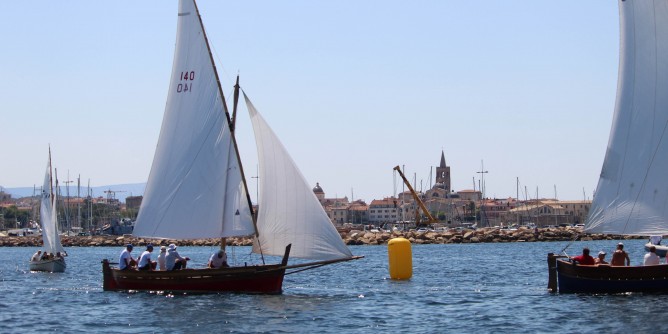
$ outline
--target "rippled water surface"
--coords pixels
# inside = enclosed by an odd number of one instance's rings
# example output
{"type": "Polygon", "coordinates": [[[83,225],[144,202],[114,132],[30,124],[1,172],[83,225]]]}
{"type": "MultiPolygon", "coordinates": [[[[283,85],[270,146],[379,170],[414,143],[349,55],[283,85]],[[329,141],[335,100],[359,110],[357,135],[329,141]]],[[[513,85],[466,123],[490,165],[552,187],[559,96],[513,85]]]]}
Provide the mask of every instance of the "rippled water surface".
{"type": "MultiPolygon", "coordinates": [[[[103,292],[101,286],[101,258],[116,259],[122,248],[69,248],[68,267],[66,273],[56,274],[29,272],[27,259],[38,249],[34,247],[0,248],[0,332],[110,332],[143,333],[163,332],[186,333],[204,332],[271,333],[395,332],[432,333],[440,332],[469,333],[604,332],[668,332],[668,313],[662,303],[668,296],[641,294],[615,295],[579,295],[551,294],[546,291],[547,279],[546,253],[558,253],[567,242],[546,243],[463,244],[455,245],[413,245],[413,278],[408,281],[389,280],[386,246],[352,246],[353,254],[364,255],[364,259],[330,266],[286,276],[283,295],[168,295],[162,294],[103,292]]],[[[586,245],[596,253],[601,249],[611,253],[618,241],[574,242],[567,251],[574,256],[586,245]]],[[[193,258],[194,266],[202,266],[214,247],[179,247],[180,253],[193,258]]],[[[633,264],[642,262],[644,240],[630,240],[625,243],[633,264]]],[[[236,248],[230,256],[242,262],[247,261],[249,248],[236,248]]]]}

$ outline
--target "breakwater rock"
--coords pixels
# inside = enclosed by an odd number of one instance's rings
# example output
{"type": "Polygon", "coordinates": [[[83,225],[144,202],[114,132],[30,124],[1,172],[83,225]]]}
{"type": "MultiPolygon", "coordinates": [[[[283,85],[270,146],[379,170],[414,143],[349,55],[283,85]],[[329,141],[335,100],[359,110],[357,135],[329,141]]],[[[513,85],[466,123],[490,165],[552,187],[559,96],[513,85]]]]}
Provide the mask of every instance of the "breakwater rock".
{"type": "MultiPolygon", "coordinates": [[[[420,233],[412,231],[406,232],[374,232],[354,230],[346,230],[340,231],[341,237],[347,245],[385,245],[390,239],[401,237],[408,239],[412,244],[438,244],[471,243],[529,242],[550,241],[567,241],[574,240],[578,235],[580,240],[590,241],[597,240],[642,239],[646,237],[596,234],[582,234],[581,229],[565,227],[563,228],[550,228],[528,229],[522,228],[515,230],[492,228],[481,228],[474,230],[450,230],[442,232],[430,232],[420,233]]],[[[166,246],[172,243],[182,246],[214,246],[220,244],[220,239],[173,240],[140,238],[128,235],[122,236],[105,236],[62,236],[61,241],[64,247],[122,246],[130,243],[140,247],[151,242],[155,246],[166,246]]],[[[42,245],[42,240],[40,236],[12,237],[0,237],[0,247],[33,247],[42,245]]],[[[236,246],[252,246],[252,238],[244,238],[226,238],[227,245],[236,246]]]]}
{"type": "Polygon", "coordinates": [[[487,243],[520,242],[559,241],[570,241],[576,238],[587,241],[598,240],[641,239],[646,237],[596,234],[583,234],[580,228],[566,228],[517,229],[481,228],[474,230],[451,230],[443,232],[427,232],[423,233],[413,232],[385,232],[375,233],[359,231],[352,231],[342,234],[344,241],[349,245],[375,245],[386,244],[390,239],[400,237],[406,238],[413,244],[442,244],[465,243],[487,243]]]}

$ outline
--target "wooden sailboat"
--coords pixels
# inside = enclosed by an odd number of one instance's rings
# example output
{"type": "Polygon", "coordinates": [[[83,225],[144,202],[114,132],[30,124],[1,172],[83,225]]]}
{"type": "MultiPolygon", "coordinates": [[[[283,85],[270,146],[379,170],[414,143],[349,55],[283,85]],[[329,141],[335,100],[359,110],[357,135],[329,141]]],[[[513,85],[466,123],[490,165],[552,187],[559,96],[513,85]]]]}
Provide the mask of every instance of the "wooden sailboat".
{"type": "MultiPolygon", "coordinates": [[[[619,0],[621,32],[620,70],[615,110],[609,142],[599,181],[590,212],[584,229],[585,233],[597,233],[627,235],[668,235],[668,136],[668,32],[668,1],[619,0]]],[[[668,292],[668,265],[613,267],[606,265],[594,266],[578,265],[565,260],[554,254],[548,254],[549,278],[548,289],[557,292],[613,293],[622,292],[668,292]]]]}
{"type": "Polygon", "coordinates": [[[314,268],[327,264],[356,259],[344,243],[312,191],[283,146],[244,93],[256,137],[260,166],[260,185],[259,212],[253,213],[234,133],[234,118],[229,115],[201,19],[194,0],[179,0],[176,48],[171,80],[161,131],[150,174],[133,234],[140,237],[172,239],[222,238],[222,248],[226,237],[255,235],[253,252],[262,255],[263,265],[210,269],[191,269],[172,271],[147,271],[119,270],[111,267],[108,260],[103,260],[103,289],[108,290],[133,290],[207,292],[281,293],[285,270],[314,268]],[[264,255],[282,256],[282,262],[275,264],[264,264],[264,255]],[[312,262],[289,265],[289,256],[307,259],[312,262]]]}
{"type": "Polygon", "coordinates": [[[61,244],[57,224],[57,214],[56,205],[57,197],[53,189],[51,158],[51,153],[49,148],[49,157],[42,189],[40,213],[40,218],[42,230],[43,248],[42,252],[54,255],[52,258],[46,258],[35,261],[31,260],[29,263],[29,270],[34,271],[59,272],[64,272],[66,268],[65,258],[64,260],[65,253],[61,244]]]}

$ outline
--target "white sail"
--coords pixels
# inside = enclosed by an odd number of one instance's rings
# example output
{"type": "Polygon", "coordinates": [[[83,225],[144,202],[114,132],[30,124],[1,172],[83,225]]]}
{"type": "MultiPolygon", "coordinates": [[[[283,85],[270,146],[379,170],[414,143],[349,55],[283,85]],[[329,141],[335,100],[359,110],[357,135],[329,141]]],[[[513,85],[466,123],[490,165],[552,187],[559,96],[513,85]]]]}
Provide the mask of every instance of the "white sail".
{"type": "Polygon", "coordinates": [[[238,158],[225,111],[225,104],[206,38],[195,3],[191,0],[179,2],[177,35],[171,80],[160,134],[150,174],[133,234],[144,237],[180,239],[212,238],[249,235],[255,233],[247,204],[242,199],[244,195],[238,158]]]}
{"type": "MultiPolygon", "coordinates": [[[[275,134],[244,93],[244,96],[253,126],[258,151],[260,170],[260,193],[257,226],[259,234],[259,245],[263,254],[283,256],[286,245],[292,244],[290,256],[300,258],[326,260],[353,257],[351,252],[344,243],[308,184],[290,156],[275,134]]],[[[256,241],[254,252],[259,253],[256,241]]]]}
{"type": "Polygon", "coordinates": [[[623,0],[619,2],[620,8],[621,39],[620,68],[614,118],[605,159],[585,230],[592,233],[647,235],[668,235],[668,2],[655,0],[623,0]]]}
{"type": "Polygon", "coordinates": [[[63,248],[61,244],[57,226],[56,194],[52,192],[51,158],[49,154],[49,161],[48,161],[42,189],[40,212],[40,217],[42,229],[43,249],[44,252],[55,254],[59,252],[63,253],[63,248]]]}

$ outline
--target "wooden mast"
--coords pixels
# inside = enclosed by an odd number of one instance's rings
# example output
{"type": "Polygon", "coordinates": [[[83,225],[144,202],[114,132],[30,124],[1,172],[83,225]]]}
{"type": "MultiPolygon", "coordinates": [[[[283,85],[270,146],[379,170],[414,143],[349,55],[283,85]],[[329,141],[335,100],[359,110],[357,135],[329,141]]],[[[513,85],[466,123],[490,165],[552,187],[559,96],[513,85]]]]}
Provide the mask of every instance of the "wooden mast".
{"type": "MultiPolygon", "coordinates": [[[[217,70],[209,44],[207,34],[206,34],[198,7],[195,1],[193,0],[193,4],[198,18],[209,56],[210,61],[213,68],[218,88],[219,94],[222,100],[222,104],[231,134],[231,138],[234,148],[241,175],[241,178],[246,195],[247,200],[254,227],[256,239],[259,240],[259,232],[257,228],[256,217],[252,204],[248,189],[245,175],[238,148],[238,146],[234,132],[234,123],[229,113],[217,70]]],[[[224,249],[226,242],[224,236],[221,240],[221,249],[224,249]]],[[[265,263],[263,255],[262,257],[263,264],[265,263]]],[[[236,102],[234,108],[236,111],[236,102]]],[[[238,96],[238,93],[234,94],[238,96]]]]}

